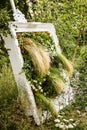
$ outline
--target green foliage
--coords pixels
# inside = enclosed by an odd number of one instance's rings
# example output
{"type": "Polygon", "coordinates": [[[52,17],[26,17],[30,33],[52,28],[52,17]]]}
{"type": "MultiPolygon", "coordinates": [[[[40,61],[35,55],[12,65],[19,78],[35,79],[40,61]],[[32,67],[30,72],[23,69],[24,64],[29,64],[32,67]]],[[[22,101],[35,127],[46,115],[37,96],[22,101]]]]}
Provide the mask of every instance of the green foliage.
{"type": "MultiPolygon", "coordinates": [[[[17,34],[19,42],[20,45],[23,53],[25,63],[23,68],[25,72],[27,77],[30,82],[33,89],[37,89],[35,90],[38,91],[44,94],[49,97],[54,97],[52,96],[62,93],[60,92],[65,92],[66,88],[66,86],[64,82],[62,81],[63,77],[64,76],[61,76],[62,69],[62,65],[59,65],[61,60],[64,59],[64,62],[62,63],[66,63],[64,65],[66,64],[66,66],[70,66],[69,61],[61,54],[59,54],[57,59],[55,58],[56,52],[55,45],[50,37],[49,33],[41,32],[43,33],[21,33],[17,34]],[[48,66],[47,62],[49,62],[49,58],[46,54],[44,55],[45,52],[43,53],[42,59],[41,59],[40,58],[41,54],[40,55],[40,56],[37,55],[40,49],[41,46],[44,51],[44,46],[45,48],[49,50],[48,54],[50,53],[51,64],[49,69],[45,75],[42,75],[43,69],[44,69],[41,63],[41,61],[43,58],[43,60],[45,66],[47,71],[47,66],[48,66]],[[28,57],[26,53],[23,48],[23,47],[28,51],[29,55],[28,57]],[[40,59],[40,62],[39,64],[38,60],[40,59]],[[39,73],[37,69],[41,70],[39,71],[39,73]],[[37,57],[37,58],[34,57],[38,56],[37,57]],[[46,58],[43,57],[46,56],[46,58]],[[57,60],[59,59],[60,61],[57,60]],[[52,64],[52,68],[51,66],[52,64]],[[32,39],[29,39],[30,38],[32,39]],[[38,58],[39,56],[39,59],[38,58]]],[[[70,67],[68,67],[70,71],[70,67]]]]}
{"type": "Polygon", "coordinates": [[[77,66],[76,66],[78,71],[79,71],[78,75],[74,77],[78,77],[76,78],[75,78],[74,83],[73,87],[75,84],[76,89],[77,87],[76,94],[76,100],[75,104],[77,107],[78,105],[80,109],[85,109],[85,106],[87,106],[87,81],[86,83],[87,79],[87,46],[86,45],[82,47],[81,46],[80,54],[78,58],[76,64],[77,62],[77,66]]]}
{"type": "MultiPolygon", "coordinates": [[[[25,14],[27,19],[32,22],[34,21],[45,22],[50,22],[54,24],[56,28],[57,34],[57,35],[59,38],[60,44],[64,53],[71,59],[74,52],[76,40],[78,36],[79,29],[82,28],[86,28],[87,24],[87,14],[86,16],[87,10],[87,4],[86,0],[80,1],[77,0],[69,1],[57,0],[52,1],[48,0],[41,0],[37,3],[39,4],[34,4],[32,9],[34,13],[34,16],[31,18],[29,14],[28,12],[27,14],[28,8],[25,2],[26,1],[21,0],[15,0],[16,6],[17,7],[25,14]]],[[[8,12],[11,7],[9,7],[10,3],[9,1],[4,0],[4,3],[2,0],[1,5],[2,5],[1,8],[4,8],[8,12]],[[7,7],[6,9],[5,7],[7,7]]],[[[12,17],[12,12],[7,13],[12,17]]],[[[7,15],[2,15],[4,16],[3,18],[4,20],[6,16],[9,16],[7,15]]],[[[14,18],[10,17],[11,20],[14,20],[12,19],[14,18]]],[[[4,25],[5,23],[7,21],[4,21],[4,25]]]]}
{"type": "Polygon", "coordinates": [[[84,45],[80,47],[79,51],[79,55],[76,60],[76,65],[77,63],[76,68],[76,69],[81,71],[82,69],[86,69],[87,59],[87,45],[84,45]]]}
{"type": "MultiPolygon", "coordinates": [[[[85,106],[87,106],[87,92],[86,94],[87,86],[87,50],[87,27],[87,1],[85,0],[72,0],[74,1],[56,0],[51,1],[49,0],[39,0],[39,2],[36,6],[35,3],[32,9],[35,15],[31,18],[29,14],[28,12],[27,14],[28,9],[27,4],[26,6],[25,1],[21,0],[15,0],[16,6],[17,7],[25,14],[27,19],[32,22],[34,21],[43,22],[50,22],[54,24],[55,26],[60,45],[64,54],[71,60],[73,60],[73,55],[75,52],[76,45],[78,48],[75,57],[75,66],[76,70],[80,73],[78,77],[73,78],[72,85],[77,91],[75,103],[74,105],[84,110],[85,106]],[[82,31],[79,37],[79,31],[82,30],[82,31]]],[[[4,33],[5,35],[9,33],[8,24],[9,20],[13,21],[12,13],[11,8],[9,1],[10,0],[2,0],[4,1],[0,1],[0,33],[4,33]]],[[[18,113],[17,112],[16,119],[15,119],[8,121],[8,116],[10,119],[10,115],[4,111],[3,111],[1,116],[0,123],[1,129],[7,130],[8,129],[19,129],[17,130],[23,129],[34,129],[30,127],[28,128],[29,124],[29,120],[28,123],[24,123],[26,122],[25,118],[23,118],[22,122],[17,120],[21,117],[17,117],[18,113]]],[[[48,50],[50,47],[52,51],[52,53],[55,49],[52,40],[51,41],[51,46],[50,46],[48,38],[49,40],[49,35],[41,34],[43,33],[39,34],[34,33],[32,34],[26,34],[26,36],[29,35],[31,39],[32,36],[34,40],[42,44],[43,45],[49,44],[48,50]],[[42,35],[40,40],[40,42],[38,36],[36,39],[36,35],[39,35],[37,34],[42,35]]],[[[25,62],[24,68],[26,72],[28,79],[30,80],[33,75],[34,77],[35,71],[32,69],[30,72],[31,65],[32,67],[32,62],[28,60],[28,55],[24,56],[25,62]]],[[[2,44],[0,41],[0,68],[4,67],[3,66],[3,64],[7,64],[7,62],[9,63],[7,56],[7,54],[5,50],[3,50],[2,44]]],[[[6,99],[10,100],[10,95],[12,99],[14,96],[15,98],[14,94],[12,95],[14,89],[10,91],[7,90],[7,94],[6,92],[3,94],[4,90],[8,87],[2,87],[1,92],[3,95],[1,96],[0,94],[0,97],[3,103],[3,98],[6,99]]],[[[78,130],[86,130],[87,124],[85,122],[87,119],[81,121],[79,125],[74,129],[78,130]]],[[[6,83],[8,85],[5,85],[5,84],[4,80],[0,77],[0,87],[3,86],[11,85],[8,88],[12,87],[13,85],[11,82],[12,80],[9,81],[7,77],[8,82],[10,83],[6,83]],[[2,81],[4,83],[1,85],[2,81]]],[[[59,129],[54,127],[53,120],[51,123],[51,125],[48,121],[46,125],[47,125],[48,129],[57,130],[59,129]]],[[[49,81],[48,77],[44,78],[40,78],[38,82],[38,86],[42,85],[40,84],[41,82],[47,85],[45,82],[46,80],[49,81]]],[[[47,95],[52,95],[53,91],[54,90],[50,89],[50,93],[47,95]]],[[[60,66],[55,60],[55,67],[59,65],[60,66]]],[[[2,76],[2,69],[0,71],[0,76],[1,76],[2,76]]],[[[47,90],[44,89],[44,92],[48,90],[49,90],[49,86],[48,89],[45,87],[47,90]]],[[[17,109],[14,109],[14,111],[17,111],[18,107],[17,109]]],[[[40,129],[41,130],[41,128],[37,128],[38,130],[40,129]]],[[[36,86],[36,81],[34,83],[36,86]]],[[[78,117],[77,121],[80,118],[78,117]]],[[[11,109],[7,111],[11,111],[11,109]]],[[[78,114],[76,114],[75,119],[77,115],[78,114]]],[[[13,114],[12,119],[14,116],[13,114]]],[[[53,86],[50,87],[53,88],[53,86]]],[[[6,109],[5,106],[4,109],[6,109]]],[[[64,115],[67,116],[67,115],[68,114],[64,115]]],[[[36,129],[36,128],[37,127],[33,128],[36,129]]],[[[69,113],[70,115],[70,110],[69,113]]]]}
{"type": "Polygon", "coordinates": [[[23,43],[23,39],[25,38],[29,38],[35,42],[37,42],[35,43],[41,45],[45,47],[50,51],[51,51],[52,54],[55,50],[54,42],[53,42],[52,38],[51,38],[49,33],[47,32],[38,32],[28,33],[24,32],[26,33],[19,33],[17,34],[19,42],[20,42],[20,45],[24,44],[23,43]]]}
{"type": "Polygon", "coordinates": [[[2,73],[0,73],[0,105],[3,105],[1,104],[8,102],[6,103],[11,103],[13,100],[17,98],[17,94],[18,94],[15,81],[14,80],[11,68],[6,66],[5,64],[1,70],[2,73]]]}
{"type": "Polygon", "coordinates": [[[33,18],[28,21],[36,21],[47,22],[51,22],[55,25],[58,37],[59,37],[60,44],[63,51],[66,55],[68,55],[69,58],[71,58],[74,52],[75,47],[76,39],[78,36],[79,28],[83,28],[84,26],[84,29],[87,25],[86,20],[87,20],[87,16],[85,15],[87,11],[87,3],[86,5],[84,0],[84,2],[79,2],[75,0],[73,1],[67,1],[67,2],[59,0],[60,1],[52,1],[48,0],[45,0],[41,1],[35,6],[34,11],[35,13],[33,18]]]}
{"type": "Polygon", "coordinates": [[[29,81],[31,81],[31,87],[33,84],[36,88],[37,89],[40,91],[42,91],[46,94],[47,94],[48,97],[52,96],[53,92],[55,94],[53,85],[51,84],[49,80],[49,76],[48,75],[41,77],[41,75],[38,75],[35,70],[35,68],[32,62],[32,58],[31,60],[32,57],[28,56],[30,55],[26,53],[28,52],[23,51],[24,50],[22,45],[23,41],[23,40],[25,37],[30,38],[37,44],[39,45],[43,45],[45,47],[49,50],[50,50],[50,55],[52,55],[52,51],[56,50],[55,49],[53,41],[50,37],[48,33],[21,33],[23,34],[18,34],[19,43],[20,43],[23,55],[24,59],[25,63],[24,61],[24,66],[23,68],[29,81]],[[41,88],[42,85],[42,90],[41,88]],[[52,47],[51,45],[52,43],[52,47]]]}
{"type": "Polygon", "coordinates": [[[41,102],[43,105],[44,103],[44,107],[45,105],[47,109],[50,110],[51,113],[53,117],[57,117],[58,115],[58,113],[54,106],[54,105],[51,100],[46,97],[42,94],[38,93],[35,94],[36,98],[38,98],[39,102],[41,102]]]}
{"type": "MultiPolygon", "coordinates": [[[[0,36],[0,68],[1,68],[5,65],[8,65],[9,64],[9,60],[8,56],[7,51],[4,46],[4,42],[2,38],[0,36]]],[[[2,73],[1,69],[0,71],[0,73],[2,73]]]]}
{"type": "Polygon", "coordinates": [[[76,91],[76,95],[75,100],[76,98],[75,102],[75,106],[78,106],[80,110],[81,109],[82,109],[84,110],[87,105],[87,91],[86,93],[87,87],[87,81],[86,83],[87,79],[87,43],[86,34],[87,36],[86,30],[83,30],[80,37],[79,42],[79,46],[77,50],[77,53],[75,62],[75,66],[76,72],[73,78],[71,83],[73,87],[74,87],[76,91]]]}
{"type": "Polygon", "coordinates": [[[8,13],[6,8],[4,8],[0,10],[0,33],[1,33],[6,36],[9,32],[10,33],[8,21],[10,21],[10,18],[9,13],[8,13]]]}

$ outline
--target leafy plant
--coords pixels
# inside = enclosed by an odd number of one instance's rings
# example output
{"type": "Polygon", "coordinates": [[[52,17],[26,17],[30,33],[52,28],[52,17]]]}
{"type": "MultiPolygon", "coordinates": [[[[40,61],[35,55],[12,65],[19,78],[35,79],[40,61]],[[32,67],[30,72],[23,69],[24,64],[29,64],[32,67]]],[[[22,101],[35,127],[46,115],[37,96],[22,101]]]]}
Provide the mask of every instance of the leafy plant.
{"type": "MultiPolygon", "coordinates": [[[[87,43],[87,28],[86,30],[87,24],[87,2],[86,0],[80,1],[82,0],[75,0],[71,1],[57,0],[50,1],[50,0],[42,0],[37,4],[33,4],[33,9],[32,7],[33,13],[33,17],[30,17],[29,13],[27,13],[28,9],[26,4],[25,1],[21,0],[15,0],[16,6],[17,7],[25,14],[27,19],[32,22],[34,21],[39,22],[50,22],[54,24],[55,26],[60,45],[64,55],[68,57],[69,59],[73,61],[75,52],[75,48],[77,48],[77,51],[75,57],[75,67],[78,72],[75,74],[75,78],[71,79],[73,80],[71,84],[77,91],[75,103],[76,106],[84,109],[87,104],[87,95],[86,91],[87,85],[86,81],[87,79],[87,62],[86,58],[87,53],[84,49],[87,43]],[[79,36],[79,31],[82,30],[80,37],[79,36]]],[[[46,77],[37,77],[31,59],[28,54],[28,53],[23,50],[22,51],[26,54],[24,57],[25,62],[24,65],[24,69],[28,78],[32,82],[30,83],[40,88],[40,91],[42,91],[46,92],[49,91],[48,96],[49,97],[53,94],[54,97],[56,95],[53,89],[53,85],[51,83],[50,87],[43,87],[44,86],[49,86],[49,75],[46,77]],[[42,87],[44,90],[41,89],[40,86],[42,82],[42,87]],[[35,78],[36,76],[36,80],[31,80],[35,78]]],[[[0,33],[3,33],[8,34],[8,24],[9,20],[13,21],[12,13],[9,1],[5,0],[1,1],[0,2],[0,7],[1,11],[0,16],[0,28],[1,32],[0,33]]],[[[51,48],[51,53],[52,54],[54,50],[55,53],[55,48],[52,39],[49,38],[49,34],[47,35],[43,33],[37,33],[29,34],[31,33],[26,33],[26,37],[33,38],[37,43],[39,42],[50,50],[49,48],[51,48]],[[37,37],[40,36],[40,38],[37,37]]],[[[3,64],[8,62],[7,53],[2,49],[1,44],[2,44],[0,41],[0,68],[2,68],[3,64]]],[[[62,64],[57,63],[56,60],[54,61],[55,58],[51,55],[52,60],[52,62],[54,62],[52,67],[53,67],[55,63],[55,67],[59,67],[59,66],[63,67],[62,64]]],[[[82,129],[86,130],[86,124],[82,125],[81,126],[81,122],[75,129],[82,129]]],[[[13,129],[15,128],[16,130],[15,122],[14,124],[14,120],[9,127],[9,129],[13,129]],[[12,125],[15,127],[13,128],[12,125]]],[[[51,128],[50,127],[48,122],[48,127],[49,129],[60,129],[58,128],[54,128],[52,124],[51,123],[51,128]]],[[[28,130],[27,126],[23,127],[19,126],[16,128],[20,129],[24,128],[28,130]]],[[[2,126],[4,126],[2,128],[6,129],[6,124],[2,125],[3,123],[0,124],[2,126]]],[[[0,75],[2,75],[2,69],[0,71],[0,75]]],[[[60,62],[59,58],[57,62],[60,62]]],[[[3,118],[3,122],[5,122],[4,120],[3,118]]],[[[85,122],[85,121],[86,120],[82,121],[85,122]]]]}
{"type": "MultiPolygon", "coordinates": [[[[72,71],[70,61],[62,55],[64,54],[57,54],[55,47],[55,45],[52,41],[53,46],[52,44],[53,47],[51,47],[51,42],[49,34],[44,32],[45,33],[35,33],[31,34],[27,33],[21,33],[17,34],[19,43],[21,48],[22,53],[24,58],[25,63],[23,68],[30,83],[33,91],[35,95],[35,97],[38,97],[41,101],[42,99],[43,106],[47,106],[47,108],[52,112],[50,113],[57,116],[58,113],[57,113],[55,108],[53,104],[48,100],[48,97],[52,97],[56,96],[62,92],[65,92],[67,87],[66,86],[64,82],[65,82],[62,75],[61,76],[62,70],[62,63],[68,68],[69,72],[71,72],[72,71]],[[44,41],[43,43],[42,37],[43,37],[44,41]],[[44,39],[44,34],[45,36],[46,39],[44,39]],[[59,64],[61,64],[61,68],[60,66],[59,64]],[[56,59],[54,58],[57,57],[56,59]],[[30,38],[31,36],[31,40],[30,38]],[[41,44],[40,42],[41,40],[41,44]],[[28,56],[27,54],[28,52],[28,56]],[[57,59],[58,61],[56,61],[57,59]],[[63,62],[59,62],[61,61],[63,62]],[[42,45],[43,44],[43,47],[42,45]]],[[[36,101],[37,103],[41,103],[37,100],[36,101]]],[[[42,108],[42,105],[41,106],[42,108]]],[[[44,110],[44,107],[43,108],[44,110]]]]}
{"type": "Polygon", "coordinates": [[[9,24],[8,22],[10,21],[10,17],[6,9],[7,8],[4,8],[0,10],[0,29],[1,27],[0,32],[1,33],[6,36],[8,36],[6,35],[10,33],[9,24]],[[3,18],[3,16],[4,16],[4,17],[3,18]]]}

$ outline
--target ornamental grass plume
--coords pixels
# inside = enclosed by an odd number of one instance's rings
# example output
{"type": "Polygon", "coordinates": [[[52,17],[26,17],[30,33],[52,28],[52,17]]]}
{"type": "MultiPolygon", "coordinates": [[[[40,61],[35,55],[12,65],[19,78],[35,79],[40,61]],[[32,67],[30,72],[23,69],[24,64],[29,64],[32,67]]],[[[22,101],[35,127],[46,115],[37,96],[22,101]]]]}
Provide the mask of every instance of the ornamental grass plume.
{"type": "Polygon", "coordinates": [[[50,67],[50,58],[48,52],[44,51],[46,50],[40,46],[36,45],[32,40],[28,38],[24,38],[23,43],[24,48],[27,50],[30,56],[36,71],[37,71],[40,76],[45,76],[43,75],[47,74],[48,71],[50,67]]]}
{"type": "Polygon", "coordinates": [[[56,92],[58,93],[56,94],[59,94],[66,91],[67,87],[61,78],[56,74],[52,72],[51,71],[49,76],[54,87],[56,92]]]}
{"type": "Polygon", "coordinates": [[[49,54],[46,50],[45,52],[45,48],[39,47],[39,51],[42,57],[43,62],[46,70],[48,73],[48,71],[50,67],[51,60],[49,56],[49,54]]]}
{"type": "Polygon", "coordinates": [[[49,110],[53,116],[53,117],[57,117],[58,115],[58,113],[55,107],[54,106],[53,102],[49,99],[44,96],[43,94],[39,93],[35,93],[36,96],[39,100],[40,98],[40,101],[48,108],[46,109],[50,109],[49,110]]]}
{"type": "Polygon", "coordinates": [[[71,77],[73,73],[73,66],[69,60],[62,54],[57,54],[57,57],[56,58],[60,59],[66,68],[66,69],[68,73],[69,77],[71,77]]]}
{"type": "Polygon", "coordinates": [[[54,87],[57,94],[59,94],[63,92],[66,92],[67,88],[66,84],[64,82],[64,78],[60,75],[60,71],[56,68],[55,67],[51,67],[50,70],[50,72],[48,76],[49,76],[50,81],[54,87]]]}

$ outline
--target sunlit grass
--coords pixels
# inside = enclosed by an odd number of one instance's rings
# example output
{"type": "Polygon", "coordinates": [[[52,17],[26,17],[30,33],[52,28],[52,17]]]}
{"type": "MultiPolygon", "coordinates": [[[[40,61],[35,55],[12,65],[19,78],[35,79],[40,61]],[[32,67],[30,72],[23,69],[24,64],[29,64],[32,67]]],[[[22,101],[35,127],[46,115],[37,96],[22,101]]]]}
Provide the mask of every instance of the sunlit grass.
{"type": "Polygon", "coordinates": [[[18,93],[17,88],[13,75],[12,71],[10,66],[6,67],[8,66],[4,66],[1,71],[3,72],[0,74],[0,99],[2,103],[4,99],[5,100],[11,100],[15,98],[17,98],[18,93]]]}

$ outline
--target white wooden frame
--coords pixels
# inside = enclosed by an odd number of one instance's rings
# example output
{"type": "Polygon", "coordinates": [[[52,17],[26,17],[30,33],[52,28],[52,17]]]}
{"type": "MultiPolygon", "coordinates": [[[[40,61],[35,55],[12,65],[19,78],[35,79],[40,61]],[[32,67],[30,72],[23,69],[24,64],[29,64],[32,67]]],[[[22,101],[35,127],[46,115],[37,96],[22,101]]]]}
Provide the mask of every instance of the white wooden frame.
{"type": "MultiPolygon", "coordinates": [[[[13,71],[13,72],[18,89],[21,99],[21,100],[25,97],[24,93],[26,92],[27,93],[27,97],[26,97],[29,102],[28,107],[29,108],[25,108],[25,113],[27,110],[27,116],[29,116],[31,111],[32,116],[33,116],[35,121],[37,125],[40,125],[40,120],[36,104],[34,98],[33,91],[32,93],[31,87],[28,80],[27,80],[24,72],[22,72],[23,63],[24,63],[20,48],[18,42],[16,33],[19,32],[49,32],[51,37],[53,38],[55,45],[57,53],[61,53],[61,48],[60,50],[59,42],[56,35],[55,29],[53,24],[49,23],[31,22],[27,22],[27,21],[24,16],[21,12],[20,10],[16,9],[15,5],[14,0],[10,0],[10,1],[12,8],[13,12],[13,16],[16,22],[11,22],[9,23],[9,27],[11,31],[12,36],[8,34],[8,36],[6,37],[2,35],[3,38],[5,42],[5,46],[8,51],[9,57],[13,71]]],[[[68,102],[71,101],[73,98],[73,93],[72,89],[69,85],[69,80],[67,76],[67,84],[68,88],[65,94],[58,96],[54,99],[53,100],[54,105],[58,111],[63,108],[70,103],[68,102]],[[62,103],[62,104],[59,103],[63,102],[62,103]]]]}
{"type": "MultiPolygon", "coordinates": [[[[33,91],[32,93],[31,87],[28,81],[27,80],[24,72],[22,72],[23,63],[23,59],[20,48],[18,42],[16,33],[19,32],[49,32],[51,37],[53,38],[56,48],[57,52],[60,53],[61,53],[61,52],[58,40],[55,32],[55,28],[54,28],[53,24],[47,23],[40,23],[36,22],[30,23],[32,22],[28,23],[12,22],[10,22],[9,25],[9,27],[11,31],[12,36],[10,35],[6,36],[8,37],[3,36],[4,42],[5,40],[5,46],[8,51],[9,57],[13,71],[14,75],[17,85],[19,92],[19,93],[23,93],[23,91],[27,93],[28,99],[30,106],[28,108],[31,112],[37,125],[40,125],[40,121],[39,116],[36,105],[34,98],[33,91]]],[[[23,97],[23,94],[21,94],[21,101],[23,97]]],[[[28,111],[27,113],[28,117],[30,114],[28,111]]],[[[24,111],[27,111],[27,107],[26,110],[24,111]]]]}
{"type": "MultiPolygon", "coordinates": [[[[51,37],[53,38],[55,45],[57,53],[61,53],[61,50],[59,44],[53,24],[49,23],[45,23],[31,22],[27,23],[15,22],[10,22],[9,25],[9,27],[11,31],[12,36],[10,35],[9,35],[6,37],[2,35],[3,38],[5,42],[5,46],[8,51],[9,57],[13,71],[16,83],[17,83],[18,90],[22,101],[25,97],[24,93],[26,92],[27,94],[27,98],[29,103],[27,107],[26,109],[25,107],[25,111],[27,115],[27,116],[31,115],[33,116],[35,121],[37,125],[40,125],[40,120],[36,104],[34,98],[33,91],[32,93],[31,87],[28,80],[27,80],[24,72],[22,72],[23,64],[24,63],[20,48],[18,42],[17,36],[16,33],[21,32],[49,32],[51,37]]],[[[69,85],[69,79],[65,74],[65,76],[67,80],[66,84],[68,89],[67,90],[64,94],[59,96],[55,97],[56,98],[51,100],[53,101],[55,107],[57,110],[58,111],[62,109],[72,101],[70,100],[74,100],[73,99],[74,94],[72,89],[69,85]]]]}

